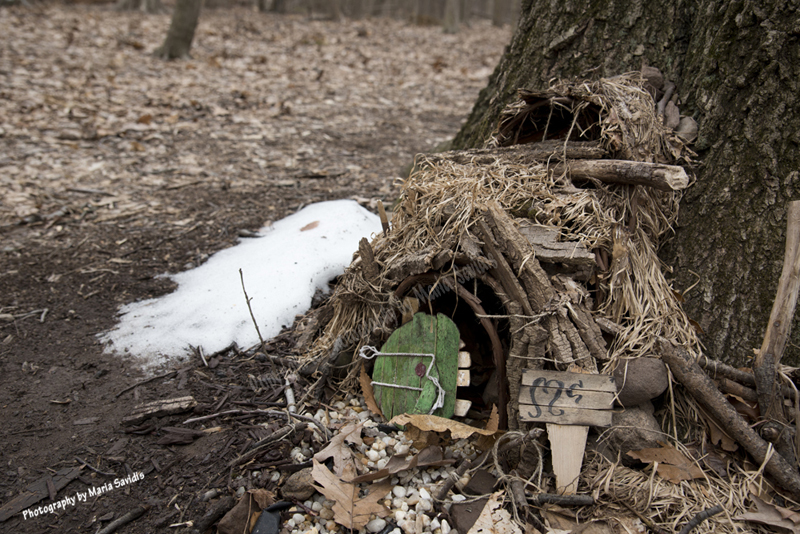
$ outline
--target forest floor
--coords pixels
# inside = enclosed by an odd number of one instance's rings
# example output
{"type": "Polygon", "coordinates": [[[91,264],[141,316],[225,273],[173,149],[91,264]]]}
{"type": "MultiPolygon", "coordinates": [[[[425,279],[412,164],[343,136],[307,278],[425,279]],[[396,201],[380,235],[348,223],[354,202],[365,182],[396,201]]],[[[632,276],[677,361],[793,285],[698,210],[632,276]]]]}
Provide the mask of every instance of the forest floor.
{"type": "MultiPolygon", "coordinates": [[[[191,395],[209,410],[242,406],[247,374],[259,374],[259,362],[220,357],[217,368],[200,370],[200,359],[175,362],[181,372],[119,394],[144,376],[132,362],[105,353],[96,336],[114,326],[119,305],[167,293],[173,286],[161,276],[200,265],[212,253],[236,243],[240,232],[253,231],[312,202],[352,197],[373,208],[378,198],[391,205],[399,190],[397,179],[416,153],[430,151],[456,133],[510,38],[510,32],[479,21],[457,35],[391,20],[327,22],[233,10],[204,11],[196,34],[192,60],[164,62],[150,55],[166,34],[170,16],[118,12],[102,7],[0,8],[0,242],[0,503],[6,505],[37,480],[57,501],[132,473],[145,472],[145,478],[61,510],[27,519],[18,513],[0,525],[7,532],[91,532],[144,503],[150,508],[145,515],[117,532],[189,531],[165,525],[201,517],[208,505],[199,498],[209,488],[232,489],[227,461],[264,432],[264,428],[212,433],[188,445],[158,445],[162,427],[179,424],[187,415],[159,418],[155,426],[128,433],[119,421],[143,401],[191,395]],[[81,466],[79,457],[108,476],[85,469],[63,490],[46,482],[58,472],[81,466]]],[[[281,342],[271,346],[281,355],[281,342]]]]}

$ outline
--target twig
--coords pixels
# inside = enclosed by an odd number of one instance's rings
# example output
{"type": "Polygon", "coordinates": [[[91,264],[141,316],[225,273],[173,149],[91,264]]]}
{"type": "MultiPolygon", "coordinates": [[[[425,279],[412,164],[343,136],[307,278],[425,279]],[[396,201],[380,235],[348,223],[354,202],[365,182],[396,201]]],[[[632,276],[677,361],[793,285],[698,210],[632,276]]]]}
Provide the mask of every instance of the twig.
{"type": "Polygon", "coordinates": [[[110,534],[116,531],[120,527],[129,523],[141,517],[150,507],[149,505],[144,505],[131,511],[112,522],[104,528],[96,533],[99,534],[110,534]]]}
{"type": "Polygon", "coordinates": [[[235,414],[259,414],[274,415],[286,417],[289,419],[294,418],[310,422],[319,428],[328,441],[330,438],[330,431],[317,421],[311,417],[295,413],[291,413],[275,410],[236,410],[230,410],[209,415],[189,419],[183,422],[183,424],[198,422],[214,418],[222,415],[235,414]]]}
{"type": "Polygon", "coordinates": [[[107,476],[112,476],[116,477],[117,475],[114,473],[108,473],[100,470],[94,467],[87,462],[76,456],[75,459],[77,461],[86,467],[95,472],[102,475],[107,476]]]}
{"type": "Polygon", "coordinates": [[[251,449],[230,462],[229,462],[228,467],[233,467],[256,456],[263,448],[277,441],[282,439],[297,429],[292,425],[288,425],[281,428],[268,437],[263,439],[255,444],[251,449]]]}
{"type": "Polygon", "coordinates": [[[155,376],[138,382],[122,390],[116,394],[117,398],[129,391],[141,385],[154,381],[158,379],[171,377],[177,374],[178,370],[174,370],[164,374],[155,376]]]}
{"type": "Polygon", "coordinates": [[[264,339],[261,334],[252,310],[250,302],[251,299],[247,295],[244,282],[242,269],[240,267],[239,271],[241,283],[244,295],[246,299],[247,306],[261,344],[261,349],[266,352],[264,339]]]}
{"type": "Polygon", "coordinates": [[[723,510],[722,506],[717,505],[713,507],[702,512],[697,515],[692,519],[680,530],[679,534],[688,534],[696,527],[706,519],[707,519],[722,512],[723,510]]]}
{"type": "Polygon", "coordinates": [[[531,496],[529,500],[532,505],[537,506],[544,504],[556,504],[562,506],[591,506],[595,503],[594,498],[590,495],[563,495],[557,494],[539,493],[531,496]]]}
{"type": "Polygon", "coordinates": [[[208,367],[208,363],[205,357],[202,346],[198,346],[197,349],[197,351],[199,355],[205,366],[206,367],[208,367]]]}

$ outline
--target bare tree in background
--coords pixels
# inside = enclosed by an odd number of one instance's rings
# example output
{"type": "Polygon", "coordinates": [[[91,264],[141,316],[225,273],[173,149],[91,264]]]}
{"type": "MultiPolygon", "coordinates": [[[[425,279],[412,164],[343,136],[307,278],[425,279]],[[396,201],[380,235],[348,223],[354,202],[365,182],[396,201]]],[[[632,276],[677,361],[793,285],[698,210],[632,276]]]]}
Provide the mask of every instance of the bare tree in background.
{"type": "Polygon", "coordinates": [[[163,59],[172,59],[190,57],[189,53],[202,6],[202,0],[177,0],[166,39],[160,48],[153,53],[163,59]]]}
{"type": "Polygon", "coordinates": [[[160,13],[166,11],[160,0],[119,0],[115,6],[117,10],[125,11],[130,10],[136,10],[148,13],[160,13]]]}
{"type": "Polygon", "coordinates": [[[460,25],[460,18],[459,0],[445,0],[443,26],[445,33],[457,33],[460,25]]]}

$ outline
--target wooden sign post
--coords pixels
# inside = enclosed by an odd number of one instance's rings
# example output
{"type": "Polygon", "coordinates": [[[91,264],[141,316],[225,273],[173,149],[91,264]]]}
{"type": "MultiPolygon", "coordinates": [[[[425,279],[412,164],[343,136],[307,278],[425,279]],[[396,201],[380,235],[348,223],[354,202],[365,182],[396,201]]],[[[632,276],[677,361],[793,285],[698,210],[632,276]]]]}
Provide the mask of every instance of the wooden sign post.
{"type": "Polygon", "coordinates": [[[528,422],[545,422],[551,446],[552,460],[558,492],[564,494],[576,494],[589,426],[610,426],[612,419],[611,407],[617,390],[613,376],[539,370],[524,370],[520,389],[519,404],[520,420],[528,422]]]}

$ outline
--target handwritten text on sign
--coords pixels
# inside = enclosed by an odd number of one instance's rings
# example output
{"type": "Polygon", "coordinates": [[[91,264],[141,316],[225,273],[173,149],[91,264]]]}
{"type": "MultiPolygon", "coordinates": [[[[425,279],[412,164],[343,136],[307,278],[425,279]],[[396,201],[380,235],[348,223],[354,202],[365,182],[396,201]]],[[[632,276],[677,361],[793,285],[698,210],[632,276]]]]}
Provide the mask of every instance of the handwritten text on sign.
{"type": "Polygon", "coordinates": [[[607,426],[611,424],[611,407],[617,390],[612,376],[535,370],[524,370],[519,398],[520,419],[524,421],[579,425],[607,426]]]}

